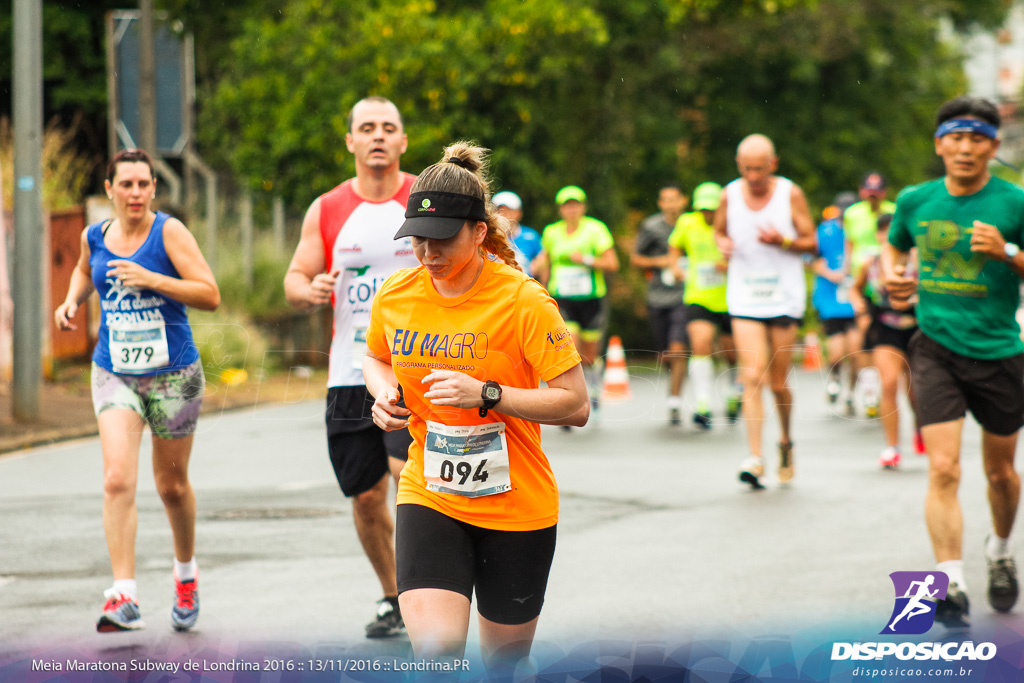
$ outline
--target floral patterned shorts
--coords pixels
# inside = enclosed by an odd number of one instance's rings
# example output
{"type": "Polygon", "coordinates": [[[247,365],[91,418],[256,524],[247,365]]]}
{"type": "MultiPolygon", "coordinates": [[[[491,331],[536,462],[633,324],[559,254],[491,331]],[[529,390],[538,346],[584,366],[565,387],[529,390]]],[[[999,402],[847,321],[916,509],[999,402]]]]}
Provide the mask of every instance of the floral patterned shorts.
{"type": "Polygon", "coordinates": [[[194,433],[201,408],[205,384],[205,378],[201,360],[183,369],[147,376],[136,376],[112,373],[93,363],[91,384],[94,409],[97,416],[106,409],[132,409],[147,421],[154,436],[166,439],[183,438],[194,433]]]}

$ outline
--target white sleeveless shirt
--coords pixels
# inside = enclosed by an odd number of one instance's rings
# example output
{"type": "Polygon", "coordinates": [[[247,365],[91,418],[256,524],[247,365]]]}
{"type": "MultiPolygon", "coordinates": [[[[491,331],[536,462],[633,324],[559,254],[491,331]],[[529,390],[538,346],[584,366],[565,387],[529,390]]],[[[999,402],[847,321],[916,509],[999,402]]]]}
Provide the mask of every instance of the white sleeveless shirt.
{"type": "Polygon", "coordinates": [[[803,263],[799,255],[758,241],[759,227],[772,227],[785,237],[795,239],[798,235],[792,220],[791,201],[792,181],[776,175],[775,189],[767,205],[756,212],[749,208],[744,198],[741,178],[726,185],[727,211],[727,234],[733,244],[733,252],[729,262],[727,278],[727,302],[729,315],[764,319],[782,316],[802,318],[806,308],[806,288],[803,263]]]}
{"type": "Polygon", "coordinates": [[[364,385],[362,365],[366,350],[366,331],[369,327],[372,302],[378,288],[397,270],[420,266],[413,252],[410,237],[396,241],[392,238],[404,221],[405,210],[415,176],[403,173],[403,184],[394,196],[384,201],[376,202],[364,199],[355,193],[353,180],[349,180],[321,197],[320,227],[325,251],[327,272],[339,271],[332,297],[334,313],[334,328],[329,358],[328,387],[364,385]]]}

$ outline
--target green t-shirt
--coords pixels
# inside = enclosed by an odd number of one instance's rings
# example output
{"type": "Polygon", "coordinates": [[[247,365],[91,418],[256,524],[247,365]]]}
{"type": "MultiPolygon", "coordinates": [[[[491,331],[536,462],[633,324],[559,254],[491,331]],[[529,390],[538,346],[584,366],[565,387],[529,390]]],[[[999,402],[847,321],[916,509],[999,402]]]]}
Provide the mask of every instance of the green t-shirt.
{"type": "Polygon", "coordinates": [[[711,311],[723,313],[727,311],[726,294],[726,274],[716,267],[723,259],[715,239],[714,228],[707,223],[702,212],[697,211],[681,215],[669,239],[669,245],[684,251],[687,257],[686,287],[684,295],[684,303],[701,305],[711,311]]]}
{"type": "Polygon", "coordinates": [[[585,215],[574,232],[568,233],[565,221],[559,221],[547,226],[543,232],[542,245],[550,260],[551,268],[548,290],[553,297],[569,299],[590,299],[603,297],[606,293],[605,279],[602,271],[571,261],[571,255],[576,252],[597,258],[615,245],[608,227],[603,222],[585,215]]]}
{"type": "Polygon", "coordinates": [[[900,194],[888,241],[902,252],[917,246],[919,302],[916,309],[921,332],[960,355],[978,359],[1000,359],[1024,352],[1015,315],[1020,302],[1020,279],[1006,262],[970,252],[970,239],[975,220],[996,226],[1008,242],[1024,245],[1024,190],[994,176],[979,192],[968,196],[950,196],[942,178],[909,188],[900,194]]]}
{"type": "Polygon", "coordinates": [[[877,219],[883,214],[893,214],[897,205],[891,201],[882,201],[878,214],[872,211],[871,204],[867,201],[860,201],[850,206],[843,214],[843,226],[846,237],[852,245],[851,262],[854,269],[858,269],[880,253],[880,245],[877,239],[877,219]]]}

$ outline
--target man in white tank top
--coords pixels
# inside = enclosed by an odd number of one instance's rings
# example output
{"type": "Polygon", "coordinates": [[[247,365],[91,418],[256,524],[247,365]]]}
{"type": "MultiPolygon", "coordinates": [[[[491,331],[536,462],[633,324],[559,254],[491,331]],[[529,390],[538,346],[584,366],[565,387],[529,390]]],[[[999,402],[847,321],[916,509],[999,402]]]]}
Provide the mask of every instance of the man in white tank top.
{"type": "Polygon", "coordinates": [[[388,498],[389,478],[399,478],[411,440],[407,430],[385,432],[373,424],[370,410],[374,399],[367,393],[361,369],[372,300],[379,286],[399,268],[419,266],[408,240],[394,241],[394,235],[402,223],[414,176],[399,171],[399,162],[408,145],[400,114],[394,104],[382,97],[368,97],[356,103],[349,116],[346,143],[355,160],[356,176],[316,199],[305,214],[299,243],[284,280],[285,294],[291,306],[307,312],[329,303],[334,309],[334,329],[330,353],[326,421],[330,460],[342,492],[353,501],[353,518],[360,541],[384,591],[374,620],[366,626],[366,637],[387,637],[397,635],[403,627],[397,596],[393,522],[388,498]]]}
{"type": "Polygon", "coordinates": [[[790,482],[794,472],[790,426],[793,398],[787,382],[797,330],[805,311],[806,289],[801,253],[816,252],[815,228],[802,190],[788,179],[775,175],[778,163],[773,144],[766,136],[755,134],[745,138],[737,148],[737,165],[741,177],[725,187],[715,219],[715,227],[720,249],[729,262],[727,278],[727,299],[744,387],[743,405],[750,455],[742,464],[739,479],[755,488],[762,488],[761,479],[764,473],[762,454],[762,427],[764,419],[762,389],[767,383],[774,395],[780,422],[780,462],[778,476],[780,483],[790,482]]]}

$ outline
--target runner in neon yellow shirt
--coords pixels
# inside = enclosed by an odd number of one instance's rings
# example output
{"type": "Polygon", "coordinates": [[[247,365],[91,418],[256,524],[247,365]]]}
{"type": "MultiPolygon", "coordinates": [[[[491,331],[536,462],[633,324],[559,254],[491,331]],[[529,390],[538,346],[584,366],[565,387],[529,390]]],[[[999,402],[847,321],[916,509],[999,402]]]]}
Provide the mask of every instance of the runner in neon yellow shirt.
{"type": "Polygon", "coordinates": [[[542,251],[537,257],[534,275],[547,285],[549,292],[555,300],[582,358],[583,369],[590,387],[592,406],[596,409],[600,386],[594,364],[605,325],[604,297],[607,291],[604,274],[619,270],[619,263],[614,247],[614,241],[608,227],[602,222],[586,215],[586,193],[577,186],[571,185],[562,188],[555,197],[562,220],[547,226],[542,235],[542,251]]]}
{"type": "Polygon", "coordinates": [[[731,392],[727,400],[727,417],[733,422],[739,413],[740,401],[736,371],[736,355],[726,301],[726,279],[727,263],[718,248],[713,227],[714,214],[720,203],[722,188],[717,183],[707,182],[696,187],[693,194],[693,212],[681,215],[669,239],[670,256],[675,263],[684,253],[687,258],[687,272],[676,274],[686,282],[684,301],[687,306],[687,329],[691,342],[690,375],[697,401],[697,409],[693,417],[694,423],[706,429],[711,428],[710,400],[713,388],[713,372],[712,351],[715,333],[719,332],[719,344],[729,364],[731,392]]]}

